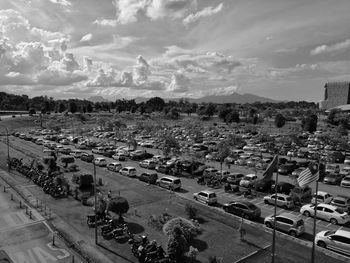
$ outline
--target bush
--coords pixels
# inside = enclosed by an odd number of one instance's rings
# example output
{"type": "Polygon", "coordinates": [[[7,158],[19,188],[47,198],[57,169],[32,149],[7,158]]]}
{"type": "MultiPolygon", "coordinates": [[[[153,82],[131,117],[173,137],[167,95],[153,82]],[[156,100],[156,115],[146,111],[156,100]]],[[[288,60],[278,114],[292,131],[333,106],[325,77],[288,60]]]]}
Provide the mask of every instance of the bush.
{"type": "Polygon", "coordinates": [[[148,224],[149,225],[153,228],[158,231],[161,231],[163,228],[164,224],[168,222],[172,217],[172,216],[167,213],[163,213],[163,214],[159,216],[153,215],[151,215],[149,219],[148,224]]]}
{"type": "Polygon", "coordinates": [[[191,221],[184,218],[178,217],[168,221],[168,222],[164,224],[163,229],[163,233],[168,236],[172,236],[176,228],[179,228],[186,239],[188,243],[190,243],[194,237],[198,235],[200,233],[200,229],[191,221]]]}
{"type": "Polygon", "coordinates": [[[185,211],[187,215],[190,219],[195,219],[197,215],[197,210],[192,204],[188,203],[186,203],[185,207],[185,211]]]}

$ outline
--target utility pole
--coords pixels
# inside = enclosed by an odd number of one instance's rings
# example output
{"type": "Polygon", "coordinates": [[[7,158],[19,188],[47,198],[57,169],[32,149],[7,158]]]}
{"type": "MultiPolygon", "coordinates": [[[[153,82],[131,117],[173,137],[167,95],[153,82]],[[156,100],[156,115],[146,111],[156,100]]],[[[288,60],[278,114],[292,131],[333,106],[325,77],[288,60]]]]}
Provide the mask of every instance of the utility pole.
{"type": "Polygon", "coordinates": [[[7,152],[7,163],[8,171],[10,171],[10,166],[9,162],[10,162],[9,145],[9,133],[7,127],[3,125],[0,125],[5,128],[6,132],[6,136],[7,152]]]}
{"type": "Polygon", "coordinates": [[[96,183],[97,185],[96,178],[96,166],[94,162],[93,161],[94,171],[94,196],[95,202],[94,206],[95,214],[95,244],[98,245],[98,232],[97,215],[97,193],[96,189],[97,191],[96,183]]]}

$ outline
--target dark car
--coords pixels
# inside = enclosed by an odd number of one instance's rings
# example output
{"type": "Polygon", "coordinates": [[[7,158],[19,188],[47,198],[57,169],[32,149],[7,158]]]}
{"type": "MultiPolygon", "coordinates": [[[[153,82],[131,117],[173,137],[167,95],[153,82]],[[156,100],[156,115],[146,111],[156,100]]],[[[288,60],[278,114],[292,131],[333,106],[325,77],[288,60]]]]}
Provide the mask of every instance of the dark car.
{"type": "Polygon", "coordinates": [[[339,185],[342,179],[342,175],[341,175],[337,173],[332,173],[325,175],[325,176],[323,180],[324,183],[328,184],[339,185]]]}
{"type": "Polygon", "coordinates": [[[143,173],[137,178],[141,181],[147,182],[147,183],[151,184],[155,184],[158,178],[158,177],[157,173],[143,173]]]}
{"type": "Polygon", "coordinates": [[[109,158],[113,158],[112,157],[115,153],[115,151],[113,150],[106,150],[101,154],[104,156],[109,158]]]}
{"type": "Polygon", "coordinates": [[[299,160],[299,162],[298,160],[296,164],[300,167],[304,167],[307,168],[309,166],[310,162],[306,160],[299,160]]]}
{"type": "Polygon", "coordinates": [[[274,180],[266,180],[262,179],[258,181],[254,184],[254,189],[259,192],[268,192],[270,191],[272,186],[275,182],[274,180]]]}
{"type": "Polygon", "coordinates": [[[87,162],[91,163],[94,159],[94,155],[86,153],[82,153],[80,157],[81,160],[87,162]]]}
{"type": "Polygon", "coordinates": [[[170,166],[165,164],[160,164],[162,165],[157,165],[155,169],[156,171],[161,173],[168,174],[170,173],[171,168],[170,166]]]}
{"type": "Polygon", "coordinates": [[[291,174],[294,170],[294,164],[283,164],[285,165],[281,165],[278,170],[278,173],[282,175],[286,175],[291,174]]]}
{"type": "Polygon", "coordinates": [[[0,262],[7,263],[14,263],[14,262],[4,250],[0,250],[0,262]]]}
{"type": "MultiPolygon", "coordinates": [[[[276,185],[277,189],[277,193],[281,193],[284,194],[289,195],[293,188],[294,189],[295,187],[296,186],[292,184],[287,182],[278,182],[277,187],[276,185]]],[[[274,193],[275,193],[276,189],[275,190],[275,185],[274,183],[271,187],[271,192],[274,193]]]]}
{"type": "Polygon", "coordinates": [[[223,205],[223,210],[226,212],[240,216],[246,219],[256,219],[260,218],[261,214],[261,209],[254,204],[250,202],[246,201],[232,201],[223,205]]]}

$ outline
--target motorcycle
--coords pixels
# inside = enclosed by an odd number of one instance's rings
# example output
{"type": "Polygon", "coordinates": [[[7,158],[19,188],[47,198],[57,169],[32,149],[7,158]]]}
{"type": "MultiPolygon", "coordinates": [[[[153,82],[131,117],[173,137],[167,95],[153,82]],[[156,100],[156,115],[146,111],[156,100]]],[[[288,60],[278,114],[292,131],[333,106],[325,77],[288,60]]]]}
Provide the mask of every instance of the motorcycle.
{"type": "Polygon", "coordinates": [[[227,183],[226,185],[225,183],[224,190],[227,194],[228,193],[234,193],[239,191],[239,186],[227,183]]]}

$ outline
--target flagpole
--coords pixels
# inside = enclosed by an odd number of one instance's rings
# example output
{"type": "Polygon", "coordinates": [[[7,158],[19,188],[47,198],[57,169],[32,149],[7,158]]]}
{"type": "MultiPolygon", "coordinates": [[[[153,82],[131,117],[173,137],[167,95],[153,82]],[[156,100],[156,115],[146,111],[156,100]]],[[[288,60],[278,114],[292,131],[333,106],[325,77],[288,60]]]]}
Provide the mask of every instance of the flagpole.
{"type": "MultiPolygon", "coordinates": [[[[313,241],[312,248],[311,263],[314,263],[315,259],[315,244],[316,226],[317,208],[318,201],[317,197],[318,193],[318,179],[316,181],[316,188],[315,205],[314,210],[313,227],[313,241]]],[[[318,160],[318,176],[319,178],[319,172],[320,160],[318,160]]]]}
{"type": "MultiPolygon", "coordinates": [[[[277,197],[278,179],[278,166],[277,169],[275,185],[275,192],[274,209],[274,219],[273,232],[272,249],[272,261],[270,262],[274,263],[275,261],[275,250],[276,232],[276,222],[277,204],[277,197]]],[[[278,163],[278,154],[277,156],[277,165],[278,163]]]]}

